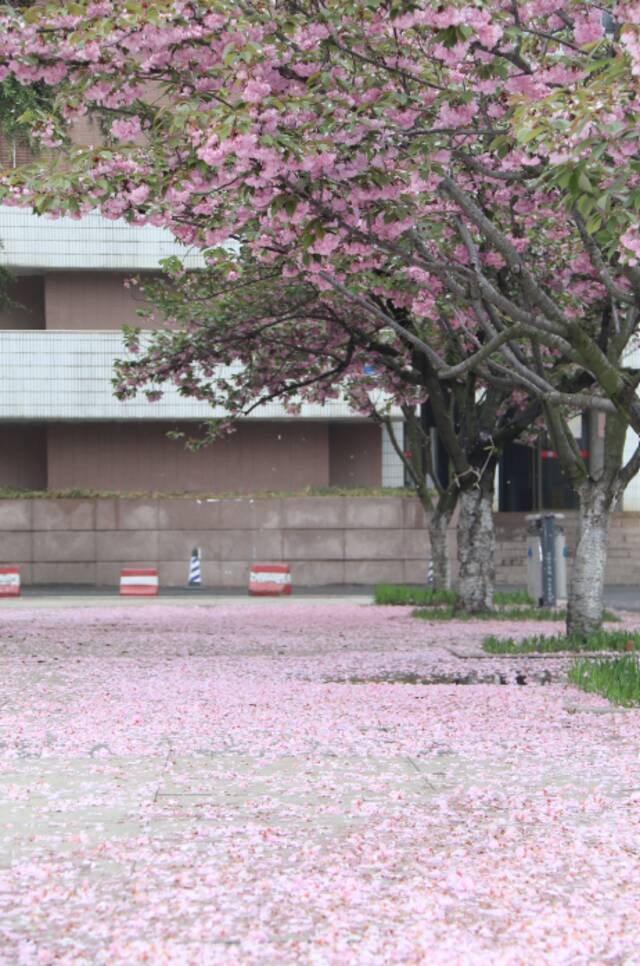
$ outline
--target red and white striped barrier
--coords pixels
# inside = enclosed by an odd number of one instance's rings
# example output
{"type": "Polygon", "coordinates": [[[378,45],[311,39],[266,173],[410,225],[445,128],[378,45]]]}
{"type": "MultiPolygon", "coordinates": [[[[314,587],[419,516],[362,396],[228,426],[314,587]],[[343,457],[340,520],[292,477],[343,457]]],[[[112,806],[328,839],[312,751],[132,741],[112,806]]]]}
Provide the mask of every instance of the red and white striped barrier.
{"type": "Polygon", "coordinates": [[[251,564],[249,584],[249,594],[253,596],[271,596],[290,595],[292,591],[292,585],[289,564],[276,563],[272,564],[251,564]]]}
{"type": "Polygon", "coordinates": [[[0,598],[13,597],[18,597],[21,593],[21,588],[20,567],[0,567],[0,598]]]}
{"type": "Polygon", "coordinates": [[[153,568],[134,568],[121,570],[120,587],[120,596],[134,596],[138,597],[157,596],[159,588],[158,573],[157,569],[153,568]]]}

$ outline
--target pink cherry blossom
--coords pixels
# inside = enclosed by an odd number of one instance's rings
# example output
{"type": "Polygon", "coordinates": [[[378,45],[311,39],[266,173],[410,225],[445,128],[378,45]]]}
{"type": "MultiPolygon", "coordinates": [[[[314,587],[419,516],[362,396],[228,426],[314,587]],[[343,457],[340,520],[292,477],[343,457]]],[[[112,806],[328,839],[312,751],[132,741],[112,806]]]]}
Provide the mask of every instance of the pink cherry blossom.
{"type": "Polygon", "coordinates": [[[120,119],[113,122],[111,126],[111,132],[117,139],[125,141],[135,139],[141,132],[141,125],[140,118],[136,116],[120,119]]]}

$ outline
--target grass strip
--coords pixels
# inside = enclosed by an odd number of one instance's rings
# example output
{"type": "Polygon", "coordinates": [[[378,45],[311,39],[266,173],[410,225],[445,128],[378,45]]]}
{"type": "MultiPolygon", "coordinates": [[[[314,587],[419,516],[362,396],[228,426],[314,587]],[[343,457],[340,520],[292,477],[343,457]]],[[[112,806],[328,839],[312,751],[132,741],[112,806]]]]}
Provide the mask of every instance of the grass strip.
{"type": "Polygon", "coordinates": [[[481,645],[488,654],[516,654],[561,652],[626,651],[640,649],[640,632],[620,630],[600,630],[589,635],[586,639],[579,635],[568,636],[564,635],[551,636],[535,635],[517,641],[512,638],[499,638],[492,635],[485,638],[481,645]]]}
{"type": "MultiPolygon", "coordinates": [[[[431,588],[389,584],[377,584],[374,593],[375,603],[383,605],[409,605],[425,607],[448,605],[452,608],[455,602],[456,594],[454,590],[435,590],[431,588]]],[[[520,605],[531,607],[535,603],[525,591],[516,590],[503,592],[497,590],[494,595],[494,602],[496,606],[509,605],[513,606],[520,605]]]]}
{"type": "Polygon", "coordinates": [[[523,621],[539,620],[548,621],[562,621],[566,619],[566,612],[546,608],[514,608],[498,609],[488,612],[456,612],[453,607],[444,607],[440,608],[416,609],[411,615],[419,619],[434,621],[494,621],[498,620],[523,621]]]}
{"type": "Polygon", "coordinates": [[[435,590],[431,588],[412,587],[408,586],[387,584],[379,584],[375,586],[374,599],[376,604],[385,605],[398,605],[431,606],[448,605],[453,606],[456,597],[455,590],[435,590]]]}
{"type": "MultiPolygon", "coordinates": [[[[503,608],[487,612],[472,613],[464,612],[456,612],[454,607],[446,607],[418,608],[412,612],[412,616],[420,619],[432,621],[449,621],[453,620],[464,621],[554,621],[562,622],[566,620],[566,611],[548,608],[536,607],[503,608]]],[[[603,614],[603,622],[619,622],[620,617],[606,610],[603,614]]],[[[505,651],[501,653],[509,653],[505,651]]]]}
{"type": "Polygon", "coordinates": [[[584,658],[576,661],[569,671],[568,676],[569,680],[582,690],[586,692],[599,694],[615,704],[628,707],[640,705],[640,668],[636,655],[629,654],[619,658],[592,660],[584,658]]]}
{"type": "Polygon", "coordinates": [[[530,597],[526,591],[522,590],[517,590],[513,591],[494,591],[494,605],[525,605],[531,607],[535,605],[535,601],[530,597]]]}

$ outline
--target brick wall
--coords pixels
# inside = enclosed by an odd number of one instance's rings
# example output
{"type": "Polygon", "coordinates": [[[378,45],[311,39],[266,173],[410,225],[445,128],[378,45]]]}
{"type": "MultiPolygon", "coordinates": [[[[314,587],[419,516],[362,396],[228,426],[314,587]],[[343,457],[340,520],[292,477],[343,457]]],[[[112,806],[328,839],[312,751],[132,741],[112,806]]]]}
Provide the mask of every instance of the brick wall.
{"type": "MultiPolygon", "coordinates": [[[[158,565],[162,586],[186,586],[188,558],[194,545],[202,548],[203,583],[210,586],[245,586],[251,561],[286,560],[291,564],[294,585],[371,584],[381,581],[423,583],[430,549],[425,516],[417,502],[410,497],[380,498],[309,497],[303,498],[216,500],[179,499],[169,500],[0,500],[0,563],[21,564],[24,583],[60,583],[115,586],[123,565],[158,565]]],[[[630,584],[640,580],[640,513],[614,514],[607,578],[609,582],[630,584]]],[[[526,569],[525,552],[526,525],[523,514],[496,514],[498,582],[524,586],[526,569]]],[[[565,521],[570,550],[575,536],[575,516],[568,515],[565,521]]],[[[455,530],[450,531],[451,552],[455,554],[455,530]]]]}
{"type": "MultiPolygon", "coordinates": [[[[606,574],[607,584],[640,584],[640,513],[627,511],[612,514],[606,574]]],[[[526,539],[527,524],[524,513],[499,513],[495,515],[497,542],[497,568],[500,582],[512,584],[523,584],[526,580],[526,561],[523,549],[526,539]]],[[[568,512],[560,522],[565,531],[570,561],[575,546],[577,523],[577,514],[568,512]]]]}

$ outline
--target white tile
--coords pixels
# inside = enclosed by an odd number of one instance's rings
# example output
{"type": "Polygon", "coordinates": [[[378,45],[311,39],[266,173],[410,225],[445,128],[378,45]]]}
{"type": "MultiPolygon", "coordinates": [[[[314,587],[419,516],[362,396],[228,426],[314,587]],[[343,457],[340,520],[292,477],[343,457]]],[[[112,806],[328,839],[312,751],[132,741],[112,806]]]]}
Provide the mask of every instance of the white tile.
{"type": "MultiPolygon", "coordinates": [[[[176,387],[168,386],[163,399],[152,404],[143,397],[122,402],[113,397],[111,382],[114,360],[125,355],[123,336],[118,332],[56,331],[0,331],[0,419],[64,420],[82,420],[147,419],[151,420],[204,419],[226,414],[222,408],[211,409],[207,404],[181,397],[176,387]]],[[[252,419],[313,419],[348,418],[354,415],[344,401],[334,400],[323,407],[316,404],[303,404],[301,417],[290,417],[279,403],[270,403],[253,412],[252,419]]],[[[231,368],[227,368],[226,374],[231,375],[231,368]]]]}
{"type": "Polygon", "coordinates": [[[149,226],[135,227],[121,220],[111,221],[94,212],[79,221],[68,218],[52,219],[36,215],[28,209],[0,206],[0,264],[17,271],[54,269],[59,270],[139,270],[158,269],[160,259],[178,255],[188,268],[202,267],[204,263],[199,251],[179,244],[169,231],[149,226]]]}

